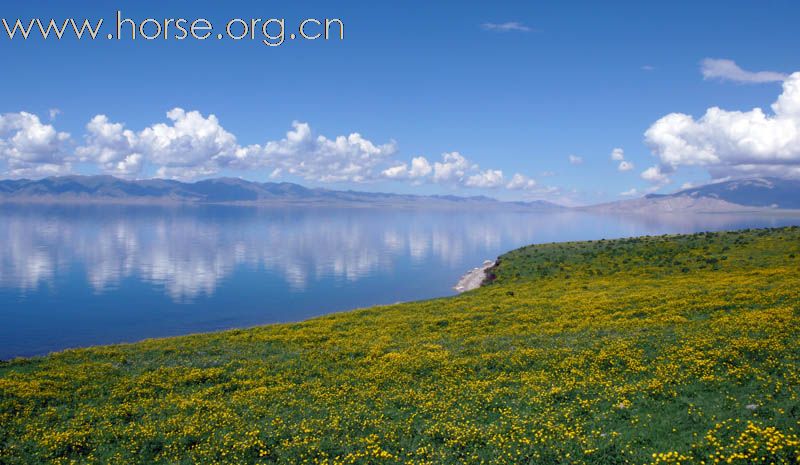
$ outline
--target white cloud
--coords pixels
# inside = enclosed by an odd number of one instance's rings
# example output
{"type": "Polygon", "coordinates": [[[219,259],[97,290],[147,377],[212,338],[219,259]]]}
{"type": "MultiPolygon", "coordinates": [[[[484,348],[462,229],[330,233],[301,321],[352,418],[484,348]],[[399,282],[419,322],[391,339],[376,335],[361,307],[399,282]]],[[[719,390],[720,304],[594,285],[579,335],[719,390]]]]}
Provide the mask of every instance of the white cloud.
{"type": "Polygon", "coordinates": [[[69,140],[69,134],[57,131],[52,125],[43,124],[38,116],[25,112],[0,115],[0,154],[9,159],[32,163],[59,162],[63,156],[65,143],[69,140]]]}
{"type": "Polygon", "coordinates": [[[15,161],[9,161],[7,170],[4,174],[5,177],[12,178],[40,178],[52,176],[66,175],[72,173],[72,164],[68,160],[61,163],[40,163],[34,164],[15,161]]]}
{"type": "Polygon", "coordinates": [[[171,120],[171,124],[160,123],[146,128],[138,134],[138,147],[151,163],[159,167],[160,171],[174,173],[172,177],[181,178],[192,178],[194,172],[202,172],[212,174],[218,171],[220,166],[226,165],[235,155],[237,148],[236,138],[222,127],[214,114],[205,117],[197,111],[186,111],[180,108],[175,108],[167,112],[167,118],[171,120]],[[182,173],[182,169],[186,169],[186,174],[182,173]]]}
{"type": "Polygon", "coordinates": [[[391,179],[404,179],[408,178],[408,164],[404,163],[399,165],[393,166],[382,171],[382,176],[391,179]]]}
{"type": "Polygon", "coordinates": [[[61,112],[61,110],[57,108],[50,108],[48,112],[50,121],[54,121],[58,116],[61,112]]]}
{"type": "Polygon", "coordinates": [[[418,178],[426,176],[430,174],[433,170],[433,168],[425,157],[420,156],[412,159],[411,168],[408,175],[412,178],[418,178]]]}
{"type": "Polygon", "coordinates": [[[519,173],[516,173],[509,182],[506,186],[507,189],[514,190],[534,190],[537,186],[537,182],[519,173]]]}
{"type": "Polygon", "coordinates": [[[145,163],[155,166],[157,176],[181,179],[192,179],[199,176],[215,174],[234,160],[239,147],[234,136],[222,127],[215,115],[204,116],[196,111],[186,111],[180,108],[175,108],[166,113],[170,123],[158,123],[148,127],[137,133],[125,128],[123,124],[110,122],[106,115],[96,115],[86,126],[85,144],[76,149],[76,154],[82,162],[94,162],[106,173],[127,177],[140,175],[145,163]]]}
{"type": "Polygon", "coordinates": [[[641,178],[655,185],[659,186],[663,186],[671,182],[667,172],[660,165],[656,165],[648,168],[641,173],[641,178]]]}
{"type": "Polygon", "coordinates": [[[391,179],[413,179],[422,178],[428,175],[432,172],[433,168],[425,157],[420,156],[412,159],[410,170],[407,163],[403,163],[393,166],[382,171],[382,176],[391,179]]]}
{"type": "Polygon", "coordinates": [[[481,170],[479,166],[457,152],[442,153],[442,160],[432,164],[424,157],[417,157],[412,160],[410,168],[408,163],[401,163],[393,165],[381,172],[381,177],[398,180],[412,180],[416,182],[425,181],[450,186],[473,188],[495,189],[503,187],[509,190],[535,191],[539,193],[548,194],[553,192],[544,186],[540,188],[535,180],[519,173],[514,174],[510,180],[505,177],[502,170],[494,169],[481,170]]]}
{"type": "Polygon", "coordinates": [[[466,172],[473,169],[473,165],[464,157],[458,152],[450,152],[442,155],[443,162],[435,162],[433,166],[433,181],[439,183],[457,183],[463,181],[466,172]]]}
{"type": "Polygon", "coordinates": [[[568,155],[568,160],[571,165],[579,165],[583,163],[583,158],[579,156],[573,155],[568,155]]]}
{"type": "MultiPolygon", "coordinates": [[[[71,172],[73,162],[92,165],[104,173],[130,178],[140,178],[152,176],[187,180],[216,175],[224,170],[234,171],[265,172],[272,180],[288,175],[323,183],[349,182],[354,183],[372,182],[381,179],[401,180],[416,184],[427,182],[453,187],[491,189],[501,188],[541,193],[549,193],[546,187],[539,187],[535,180],[518,173],[508,180],[500,169],[484,169],[458,152],[443,153],[439,161],[432,162],[423,156],[414,157],[408,162],[398,161],[394,156],[397,150],[395,142],[376,144],[357,133],[331,138],[315,134],[309,124],[296,121],[282,139],[244,146],[239,144],[235,136],[223,128],[216,116],[175,108],[166,113],[167,121],[153,124],[137,131],[102,114],[97,115],[88,122],[80,145],[71,150],[69,135],[41,122],[37,116],[26,113],[0,115],[0,161],[6,161],[5,176],[46,176],[71,172]]],[[[573,164],[583,161],[578,157],[571,156],[573,164]]]]}
{"type": "Polygon", "coordinates": [[[7,165],[7,174],[12,177],[43,176],[68,172],[71,168],[70,161],[67,156],[70,137],[68,133],[58,131],[51,125],[42,123],[38,116],[25,112],[0,114],[0,161],[5,161],[7,165]]]}
{"type": "Polygon", "coordinates": [[[786,177],[800,177],[800,72],[791,75],[783,84],[783,91],[771,108],[773,114],[768,114],[758,107],[749,111],[728,111],[715,107],[709,108],[701,118],[695,120],[692,116],[680,113],[669,114],[656,121],[645,133],[645,140],[659,159],[661,170],[673,170],[682,165],[702,166],[707,168],[714,178],[733,175],[774,175],[786,177]]]}
{"type": "Polygon", "coordinates": [[[96,115],[86,126],[85,145],[78,147],[75,152],[81,162],[95,162],[104,172],[125,177],[135,176],[141,172],[143,161],[143,155],[137,151],[137,136],[133,132],[124,128],[123,124],[109,122],[107,115],[96,115]]]}
{"type": "Polygon", "coordinates": [[[486,188],[497,188],[502,186],[505,182],[503,174],[501,170],[493,170],[489,169],[474,175],[470,176],[466,179],[465,184],[467,187],[486,188]]]}
{"type": "Polygon", "coordinates": [[[173,166],[162,166],[158,168],[155,174],[156,178],[183,180],[192,180],[204,177],[209,177],[219,173],[219,168],[211,164],[202,164],[195,166],[181,166],[177,167],[173,166]]]}
{"type": "MultiPolygon", "coordinates": [[[[240,151],[236,157],[247,165],[252,165],[279,168],[285,172],[310,180],[325,182],[365,182],[377,178],[380,173],[379,169],[383,164],[392,161],[388,158],[396,152],[395,142],[377,145],[357,133],[353,133],[348,136],[339,136],[334,139],[329,139],[321,135],[315,137],[308,123],[294,122],[291,129],[283,140],[267,142],[263,147],[252,146],[240,151]]],[[[401,170],[399,168],[391,173],[397,176],[401,170]]]]}
{"type": "Polygon", "coordinates": [[[620,162],[618,166],[618,170],[622,172],[629,171],[634,168],[634,164],[628,161],[625,161],[624,150],[621,148],[613,148],[611,155],[611,160],[620,162]]]}
{"type": "Polygon", "coordinates": [[[635,196],[640,194],[637,188],[632,188],[619,194],[620,196],[629,197],[635,196]]]}
{"type": "Polygon", "coordinates": [[[705,58],[701,64],[701,69],[704,79],[718,79],[741,83],[759,83],[778,82],[783,81],[788,78],[788,74],[770,71],[763,71],[755,72],[743,70],[733,60],[723,59],[705,58]]]}
{"type": "Polygon", "coordinates": [[[482,24],[482,28],[486,30],[500,32],[510,32],[514,31],[521,32],[529,32],[533,30],[531,28],[519,22],[513,21],[501,23],[492,23],[490,22],[482,24]]]}
{"type": "Polygon", "coordinates": [[[628,161],[623,160],[619,163],[618,168],[619,171],[624,172],[634,169],[634,164],[628,161]]]}
{"type": "MultiPolygon", "coordinates": [[[[274,173],[288,173],[309,180],[324,182],[362,182],[378,177],[374,170],[395,152],[395,143],[376,145],[356,133],[331,139],[314,135],[308,123],[294,122],[285,138],[260,145],[240,146],[235,136],[223,128],[215,115],[205,116],[198,112],[175,108],[166,114],[171,123],[157,123],[137,133],[124,128],[123,124],[110,122],[105,115],[98,115],[88,124],[85,144],[75,151],[82,161],[97,163],[103,171],[120,176],[135,176],[141,173],[145,163],[155,168],[157,176],[181,179],[191,179],[215,174],[225,168],[249,170],[256,169],[269,169],[274,173]]],[[[411,168],[416,173],[425,167],[417,164],[411,168]]]]}
{"type": "Polygon", "coordinates": [[[648,71],[646,72],[654,71],[655,69],[655,67],[651,65],[645,65],[641,66],[641,68],[643,71],[648,71]]]}

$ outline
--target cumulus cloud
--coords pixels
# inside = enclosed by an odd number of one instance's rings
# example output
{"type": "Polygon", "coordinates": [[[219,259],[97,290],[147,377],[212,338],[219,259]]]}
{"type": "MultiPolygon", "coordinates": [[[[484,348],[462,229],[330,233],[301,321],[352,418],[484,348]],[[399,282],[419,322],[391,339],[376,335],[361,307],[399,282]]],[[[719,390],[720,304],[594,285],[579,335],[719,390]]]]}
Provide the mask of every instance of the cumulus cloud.
{"type": "Polygon", "coordinates": [[[788,78],[787,74],[771,71],[762,71],[754,72],[745,70],[738,66],[733,60],[725,59],[705,58],[701,64],[701,69],[704,79],[717,79],[741,83],[759,83],[778,82],[783,81],[788,78]]]}
{"type": "Polygon", "coordinates": [[[622,172],[629,171],[633,169],[634,167],[633,163],[625,160],[624,150],[621,148],[613,148],[612,152],[610,157],[612,161],[619,161],[618,170],[622,172]]]}
{"type": "Polygon", "coordinates": [[[579,165],[583,163],[583,158],[579,156],[573,155],[568,155],[568,160],[571,165],[579,165]]]}
{"type": "Polygon", "coordinates": [[[408,165],[409,164],[403,163],[398,165],[393,166],[382,171],[382,176],[391,179],[404,179],[408,178],[408,172],[409,174],[408,165]]]}
{"type": "Polygon", "coordinates": [[[111,123],[106,115],[96,115],[86,126],[85,145],[78,147],[75,152],[81,162],[97,163],[104,172],[124,177],[131,177],[140,173],[143,163],[143,155],[137,151],[137,135],[130,130],[125,129],[123,124],[117,123],[111,123]]]}
{"type": "Polygon", "coordinates": [[[472,162],[458,152],[443,153],[441,160],[432,164],[424,157],[417,157],[412,160],[411,164],[401,163],[393,165],[381,172],[382,178],[409,180],[442,184],[453,187],[460,187],[491,189],[504,188],[509,190],[534,191],[538,193],[547,194],[553,192],[544,187],[540,187],[535,180],[517,172],[508,180],[501,169],[481,169],[479,165],[472,162]]]}
{"type": "Polygon", "coordinates": [[[215,115],[204,116],[198,111],[186,111],[180,108],[175,108],[166,113],[169,123],[158,123],[137,132],[125,128],[124,124],[111,122],[106,115],[96,115],[87,125],[84,145],[77,147],[75,152],[81,162],[95,162],[104,172],[122,177],[134,177],[141,174],[145,163],[155,167],[157,176],[181,179],[188,179],[214,174],[233,161],[239,148],[235,137],[221,126],[215,115]]]}
{"type": "MultiPolygon", "coordinates": [[[[269,169],[274,173],[287,173],[309,180],[324,182],[339,182],[344,181],[361,182],[376,177],[374,169],[396,151],[394,142],[378,146],[357,133],[332,139],[314,135],[308,123],[294,122],[284,139],[246,146],[239,145],[235,136],[224,128],[214,114],[205,116],[199,112],[175,108],[167,113],[168,123],[158,123],[137,132],[126,129],[123,124],[111,122],[105,115],[97,115],[88,123],[85,144],[77,148],[76,153],[82,162],[95,162],[104,172],[121,176],[138,176],[146,163],[153,167],[159,177],[187,179],[213,175],[226,168],[245,170],[258,169],[269,169]]],[[[411,167],[418,171],[425,167],[411,167]]]]}
{"type": "MultiPolygon", "coordinates": [[[[237,159],[245,164],[278,168],[285,172],[310,180],[325,182],[363,182],[377,178],[381,172],[378,168],[390,161],[390,157],[397,151],[395,142],[378,145],[356,133],[331,139],[321,135],[315,136],[307,123],[294,122],[283,140],[266,142],[262,147],[253,146],[240,150],[237,159]]],[[[388,173],[398,177],[403,170],[395,166],[395,170],[388,173]]]]}
{"type": "Polygon", "coordinates": [[[657,186],[663,186],[670,183],[671,181],[668,175],[668,170],[665,170],[662,165],[656,165],[646,169],[646,170],[641,173],[641,178],[648,182],[657,186]]]}
{"type": "Polygon", "coordinates": [[[421,155],[406,162],[395,159],[397,148],[394,140],[379,145],[357,133],[330,138],[315,133],[309,124],[295,120],[283,138],[252,145],[240,145],[235,136],[223,127],[215,115],[175,108],[166,113],[166,120],[135,130],[102,114],[95,116],[86,124],[82,142],[73,145],[68,134],[56,131],[52,125],[42,123],[37,116],[27,113],[0,115],[0,158],[7,166],[4,175],[40,177],[71,172],[73,162],[91,165],[102,172],[125,178],[159,177],[187,180],[216,175],[224,171],[265,172],[272,180],[288,175],[323,183],[362,183],[385,179],[411,182],[413,184],[430,183],[453,187],[548,192],[538,186],[535,180],[519,173],[508,179],[501,170],[481,167],[458,152],[443,153],[440,160],[432,161],[421,155]]]}
{"type": "Polygon", "coordinates": [[[5,161],[7,168],[7,175],[13,177],[42,176],[64,173],[70,170],[70,161],[67,157],[70,134],[63,132],[59,132],[51,125],[42,123],[38,116],[25,112],[0,114],[0,161],[5,161]]]}
{"type": "Polygon", "coordinates": [[[442,155],[442,161],[433,163],[433,181],[439,183],[457,183],[463,181],[467,171],[477,168],[458,152],[450,152],[442,155]]]}
{"type": "Polygon", "coordinates": [[[465,182],[466,187],[489,188],[497,188],[502,186],[505,182],[503,174],[501,170],[494,170],[488,169],[477,174],[469,176],[465,182]]]}
{"type": "Polygon", "coordinates": [[[618,168],[619,171],[624,172],[629,171],[634,169],[634,164],[631,162],[623,160],[619,163],[618,168]]]}
{"type": "Polygon", "coordinates": [[[411,168],[409,174],[411,178],[418,178],[423,177],[428,175],[432,172],[433,168],[432,167],[426,158],[420,156],[412,159],[411,168]]]}
{"type": "Polygon", "coordinates": [[[425,157],[420,156],[412,159],[410,169],[408,163],[403,163],[393,166],[382,171],[382,176],[391,179],[418,179],[429,175],[434,169],[425,157]]]}
{"type": "Polygon", "coordinates": [[[748,111],[728,111],[715,107],[709,108],[699,120],[683,113],[671,113],[656,121],[645,133],[645,140],[659,160],[659,166],[648,169],[646,179],[659,180],[660,176],[683,165],[706,167],[714,178],[740,175],[771,175],[800,178],[800,72],[791,75],[783,83],[783,91],[771,107],[771,115],[758,107],[748,111]]]}
{"type": "Polygon", "coordinates": [[[508,21],[510,22],[496,23],[488,22],[481,25],[484,30],[499,32],[529,32],[533,30],[531,28],[519,22],[515,21],[508,21]]]}
{"type": "Polygon", "coordinates": [[[516,173],[508,183],[506,186],[507,189],[514,190],[534,190],[537,186],[537,182],[534,180],[526,176],[519,173],[516,173]]]}
{"type": "Polygon", "coordinates": [[[226,165],[235,155],[237,147],[236,138],[221,126],[216,116],[212,114],[206,117],[197,111],[186,111],[181,108],[175,108],[167,112],[167,118],[172,122],[155,124],[141,131],[138,136],[138,146],[152,163],[166,169],[193,168],[204,167],[211,172],[216,172],[216,167],[226,165]]]}

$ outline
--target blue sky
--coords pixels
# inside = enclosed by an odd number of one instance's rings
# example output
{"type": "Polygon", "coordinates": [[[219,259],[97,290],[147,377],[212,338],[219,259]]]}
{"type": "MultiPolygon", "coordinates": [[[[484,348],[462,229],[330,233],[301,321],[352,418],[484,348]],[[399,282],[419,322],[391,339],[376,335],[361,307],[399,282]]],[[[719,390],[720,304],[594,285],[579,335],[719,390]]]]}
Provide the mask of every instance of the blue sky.
{"type": "Polygon", "coordinates": [[[417,2],[165,2],[30,2],[4,2],[0,14],[6,20],[103,18],[111,29],[118,9],[128,18],[207,18],[215,23],[215,32],[230,18],[286,18],[287,32],[304,18],[340,18],[346,27],[344,41],[288,41],[279,47],[266,47],[257,40],[153,41],[7,39],[0,37],[3,61],[0,133],[0,171],[3,177],[40,176],[54,172],[109,173],[134,177],[166,176],[187,179],[206,176],[232,175],[260,181],[281,180],[316,186],[397,192],[482,194],[511,199],[543,198],[574,204],[619,199],[624,191],[633,196],[731,176],[795,173],[800,154],[800,144],[786,132],[800,127],[800,116],[787,109],[777,115],[770,105],[787,92],[791,73],[800,69],[794,50],[800,39],[798,2],[417,2]],[[698,120],[711,107],[743,112],[762,107],[772,130],[760,130],[758,115],[725,113],[717,121],[698,120]],[[31,148],[17,142],[29,133],[41,135],[48,130],[51,138],[31,148]],[[673,113],[692,115],[691,129],[659,119],[673,113]],[[730,133],[734,116],[749,128],[745,136],[730,133]],[[623,148],[626,171],[611,156],[614,148],[623,148]],[[411,165],[414,157],[424,157],[426,164],[411,165]]]}

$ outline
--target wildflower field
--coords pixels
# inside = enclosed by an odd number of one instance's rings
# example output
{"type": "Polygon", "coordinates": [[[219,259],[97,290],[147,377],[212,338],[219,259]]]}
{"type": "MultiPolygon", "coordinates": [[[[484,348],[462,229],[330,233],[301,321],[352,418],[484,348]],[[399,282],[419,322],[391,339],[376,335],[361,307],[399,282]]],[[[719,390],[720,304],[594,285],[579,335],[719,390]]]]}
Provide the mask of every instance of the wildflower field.
{"type": "Polygon", "coordinates": [[[358,310],[297,323],[67,351],[45,357],[0,362],[0,464],[73,463],[122,464],[377,463],[440,464],[463,463],[512,464],[800,463],[800,227],[788,228],[539,245],[522,248],[501,257],[490,284],[460,296],[358,310]]]}

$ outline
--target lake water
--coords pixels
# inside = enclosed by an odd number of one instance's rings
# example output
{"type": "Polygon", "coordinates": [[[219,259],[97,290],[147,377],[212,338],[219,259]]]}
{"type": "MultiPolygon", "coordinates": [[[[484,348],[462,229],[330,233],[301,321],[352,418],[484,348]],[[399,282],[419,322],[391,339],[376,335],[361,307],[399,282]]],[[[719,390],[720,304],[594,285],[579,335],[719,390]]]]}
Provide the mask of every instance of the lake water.
{"type": "Polygon", "coordinates": [[[352,308],[450,295],[458,278],[467,270],[510,249],[532,243],[800,224],[800,216],[740,215],[596,216],[582,213],[452,212],[421,210],[210,207],[84,207],[0,205],[0,359],[41,354],[72,347],[121,342],[277,322],[295,321],[352,308]]]}

